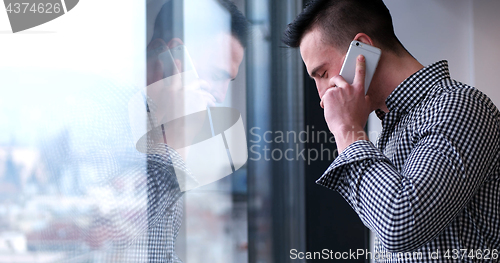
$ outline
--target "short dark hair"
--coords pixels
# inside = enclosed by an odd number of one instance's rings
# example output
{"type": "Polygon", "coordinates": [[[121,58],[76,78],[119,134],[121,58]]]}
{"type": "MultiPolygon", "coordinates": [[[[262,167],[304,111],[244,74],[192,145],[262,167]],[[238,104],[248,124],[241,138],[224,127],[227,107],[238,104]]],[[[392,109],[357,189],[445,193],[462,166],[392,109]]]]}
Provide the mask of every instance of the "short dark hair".
{"type": "Polygon", "coordinates": [[[245,17],[232,1],[224,0],[216,0],[229,12],[231,19],[231,34],[237,39],[238,39],[242,46],[245,47],[247,46],[248,26],[249,23],[245,17]]]}
{"type": "Polygon", "coordinates": [[[293,22],[289,24],[283,35],[282,40],[287,46],[294,47],[299,47],[304,34],[316,26],[322,30],[326,40],[329,44],[346,51],[357,33],[365,33],[377,43],[387,50],[391,50],[398,54],[404,48],[396,36],[394,30],[390,13],[382,0],[313,0],[308,3],[303,11],[296,18],[293,22]]]}
{"type": "MultiPolygon", "coordinates": [[[[173,25],[174,27],[173,14],[173,0],[168,0],[162,7],[155,21],[154,30],[152,40],[159,38],[163,40],[168,43],[173,37],[179,37],[174,34],[173,25]]],[[[245,17],[238,9],[234,3],[228,0],[213,0],[220,4],[224,9],[228,11],[231,21],[231,35],[235,37],[240,43],[245,48],[247,44],[247,38],[248,22],[245,17]]],[[[204,27],[200,24],[200,28],[204,27]]],[[[205,22],[210,23],[210,20],[205,22]]]]}

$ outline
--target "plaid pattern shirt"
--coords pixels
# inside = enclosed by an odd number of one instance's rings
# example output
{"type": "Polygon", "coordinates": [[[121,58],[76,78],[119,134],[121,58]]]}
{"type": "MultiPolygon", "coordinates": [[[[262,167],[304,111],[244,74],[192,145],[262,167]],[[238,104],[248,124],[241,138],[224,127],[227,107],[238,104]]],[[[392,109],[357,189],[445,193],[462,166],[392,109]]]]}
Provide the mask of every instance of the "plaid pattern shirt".
{"type": "Polygon", "coordinates": [[[488,97],[476,89],[450,79],[447,62],[441,61],[420,70],[408,78],[393,91],[386,101],[389,111],[382,119],[383,130],[378,139],[378,149],[369,141],[357,141],[344,150],[316,182],[321,185],[338,191],[356,212],[365,225],[376,234],[375,251],[367,258],[374,258],[376,262],[499,262],[500,236],[500,113],[488,97]]]}
{"type": "Polygon", "coordinates": [[[148,263],[183,263],[175,252],[175,243],[182,223],[183,207],[183,193],[180,189],[179,184],[186,180],[194,180],[183,160],[177,152],[165,144],[159,144],[148,151],[147,162],[148,180],[147,178],[148,200],[148,259],[148,263]],[[177,176],[173,166],[178,167],[177,172],[184,172],[185,174],[177,176]],[[179,183],[179,178],[184,178],[179,183]]]}

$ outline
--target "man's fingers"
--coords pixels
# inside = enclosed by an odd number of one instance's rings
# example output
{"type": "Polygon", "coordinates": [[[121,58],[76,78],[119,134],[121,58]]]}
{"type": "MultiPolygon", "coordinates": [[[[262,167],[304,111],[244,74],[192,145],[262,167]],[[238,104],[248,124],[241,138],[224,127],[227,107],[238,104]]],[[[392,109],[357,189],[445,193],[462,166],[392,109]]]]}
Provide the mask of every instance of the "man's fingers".
{"type": "Polygon", "coordinates": [[[365,58],[363,55],[359,55],[357,58],[356,66],[356,70],[354,79],[353,86],[358,86],[364,89],[365,79],[366,71],[366,67],[365,58]]]}
{"type": "Polygon", "coordinates": [[[333,94],[337,94],[338,96],[338,90],[335,90],[335,88],[329,88],[323,95],[320,99],[321,99],[320,104],[320,106],[324,109],[326,103],[330,103],[335,95],[333,94]]]}
{"type": "Polygon", "coordinates": [[[343,77],[339,75],[337,75],[333,77],[329,80],[329,87],[335,87],[333,86],[342,87],[346,87],[346,86],[351,84],[347,83],[343,77]]]}

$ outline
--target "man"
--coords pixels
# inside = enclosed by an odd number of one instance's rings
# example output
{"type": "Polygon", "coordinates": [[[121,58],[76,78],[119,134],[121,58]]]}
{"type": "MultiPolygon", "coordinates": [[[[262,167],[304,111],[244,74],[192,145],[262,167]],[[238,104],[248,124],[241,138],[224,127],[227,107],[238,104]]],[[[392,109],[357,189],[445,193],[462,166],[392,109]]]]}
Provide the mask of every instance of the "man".
{"type": "Polygon", "coordinates": [[[500,249],[500,148],[500,113],[488,98],[477,89],[450,79],[447,62],[441,61],[425,67],[412,57],[395,36],[389,11],[381,0],[316,0],[310,2],[304,10],[286,29],[283,40],[288,46],[299,48],[310,77],[315,80],[327,124],[336,139],[339,155],[316,183],[338,191],[357,213],[364,224],[376,234],[376,260],[380,262],[458,262],[476,262],[496,259],[491,255],[500,249]],[[382,55],[366,96],[364,90],[365,61],[362,56],[358,57],[354,83],[348,83],[338,75],[351,40],[355,40],[380,48],[382,55]],[[363,128],[372,110],[382,119],[383,130],[378,139],[378,149],[369,142],[363,128]],[[410,254],[394,254],[389,252],[413,252],[410,254]]]}
{"type": "MultiPolygon", "coordinates": [[[[176,151],[171,146],[181,140],[193,139],[199,127],[186,127],[171,130],[168,126],[161,125],[173,120],[207,108],[224,101],[229,84],[236,76],[243,58],[246,41],[246,19],[232,2],[224,0],[210,1],[184,1],[192,5],[207,5],[220,11],[222,14],[207,14],[183,19],[188,22],[197,23],[198,32],[183,31],[184,35],[195,34],[195,41],[184,43],[179,31],[174,28],[181,22],[174,19],[174,0],[166,2],[158,13],[153,32],[147,32],[151,38],[148,47],[148,59],[146,101],[154,127],[159,128],[163,136],[152,138],[147,150],[148,196],[148,262],[181,262],[175,252],[175,243],[182,220],[182,189],[186,189],[183,185],[189,180],[195,181],[186,166],[184,154],[176,151]],[[158,56],[164,52],[185,44],[193,58],[192,63],[199,77],[187,83],[185,76],[171,72],[174,67],[168,67],[158,56]],[[215,25],[209,29],[218,15],[227,18],[228,28],[215,25]],[[186,173],[179,176],[179,172],[186,173]]],[[[190,63],[185,53],[184,59],[174,59],[175,66],[178,70],[190,63]]],[[[200,124],[208,120],[202,119],[200,124]]],[[[190,28],[185,23],[184,28],[190,28]]]]}

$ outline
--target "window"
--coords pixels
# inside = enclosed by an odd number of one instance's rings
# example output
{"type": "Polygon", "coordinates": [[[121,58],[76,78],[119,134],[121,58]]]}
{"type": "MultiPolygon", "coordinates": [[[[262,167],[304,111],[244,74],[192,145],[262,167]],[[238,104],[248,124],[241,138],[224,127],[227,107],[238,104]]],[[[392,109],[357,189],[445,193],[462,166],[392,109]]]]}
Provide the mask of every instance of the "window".
{"type": "MultiPolygon", "coordinates": [[[[338,217],[334,210],[345,204],[332,192],[315,185],[314,181],[334,157],[335,146],[319,111],[314,87],[304,75],[304,68],[297,50],[283,48],[280,40],[283,30],[302,8],[302,1],[234,0],[235,7],[223,0],[148,0],[144,2],[102,2],[83,23],[81,17],[87,10],[83,4],[72,9],[75,18],[63,26],[48,23],[45,28],[5,41],[5,50],[17,50],[3,56],[0,68],[2,95],[0,99],[0,262],[208,262],[287,262],[291,260],[290,250],[307,251],[355,245],[327,237],[344,235],[336,226],[353,217],[338,217]],[[329,157],[319,158],[311,155],[322,151],[322,146],[329,149],[329,157]],[[324,207],[322,202],[325,198],[335,200],[324,207]],[[317,136],[325,141],[310,141],[317,136]],[[30,43],[38,43],[34,50],[30,43]]],[[[364,246],[363,228],[355,224],[357,231],[352,237],[357,247],[364,246]]]]}

